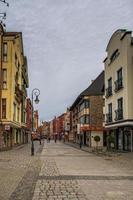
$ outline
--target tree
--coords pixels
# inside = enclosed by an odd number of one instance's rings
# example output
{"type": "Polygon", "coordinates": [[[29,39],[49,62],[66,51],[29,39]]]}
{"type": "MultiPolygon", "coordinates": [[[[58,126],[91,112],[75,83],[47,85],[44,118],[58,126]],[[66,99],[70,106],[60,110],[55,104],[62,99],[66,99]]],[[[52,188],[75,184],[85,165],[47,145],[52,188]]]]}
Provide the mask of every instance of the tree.
{"type": "Polygon", "coordinates": [[[98,142],[100,142],[100,136],[96,135],[95,137],[94,135],[94,140],[96,143],[96,150],[98,146],[98,142]]]}

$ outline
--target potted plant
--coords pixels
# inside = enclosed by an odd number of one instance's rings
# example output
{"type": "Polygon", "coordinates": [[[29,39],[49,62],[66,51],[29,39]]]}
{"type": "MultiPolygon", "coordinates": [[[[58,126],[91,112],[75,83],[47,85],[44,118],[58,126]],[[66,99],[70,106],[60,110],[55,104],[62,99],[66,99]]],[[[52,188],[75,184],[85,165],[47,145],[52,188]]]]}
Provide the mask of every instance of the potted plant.
{"type": "Polygon", "coordinates": [[[96,135],[95,137],[94,135],[94,140],[96,143],[96,149],[98,149],[98,144],[100,141],[100,136],[96,135]]]}

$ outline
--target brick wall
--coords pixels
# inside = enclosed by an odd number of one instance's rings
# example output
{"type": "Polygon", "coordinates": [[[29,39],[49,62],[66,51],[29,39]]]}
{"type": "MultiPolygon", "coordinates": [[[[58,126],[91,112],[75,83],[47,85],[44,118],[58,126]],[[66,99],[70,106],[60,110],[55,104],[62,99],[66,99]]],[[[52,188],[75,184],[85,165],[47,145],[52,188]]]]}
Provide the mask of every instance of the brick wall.
{"type": "Polygon", "coordinates": [[[31,130],[32,128],[32,108],[31,101],[28,97],[26,105],[26,114],[27,112],[26,117],[26,122],[28,130],[31,130]]]}
{"type": "Polygon", "coordinates": [[[89,122],[91,122],[91,126],[102,127],[103,125],[103,96],[90,96],[90,117],[91,121],[89,122]]]}

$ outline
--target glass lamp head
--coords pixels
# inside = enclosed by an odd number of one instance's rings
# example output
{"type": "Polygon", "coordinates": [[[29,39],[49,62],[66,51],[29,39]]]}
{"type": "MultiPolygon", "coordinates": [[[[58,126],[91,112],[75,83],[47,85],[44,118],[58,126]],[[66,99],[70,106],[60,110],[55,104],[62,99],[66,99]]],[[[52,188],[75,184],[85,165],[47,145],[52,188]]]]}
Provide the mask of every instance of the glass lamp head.
{"type": "Polygon", "coordinates": [[[37,105],[39,103],[39,99],[37,95],[36,97],[35,102],[37,105]]]}

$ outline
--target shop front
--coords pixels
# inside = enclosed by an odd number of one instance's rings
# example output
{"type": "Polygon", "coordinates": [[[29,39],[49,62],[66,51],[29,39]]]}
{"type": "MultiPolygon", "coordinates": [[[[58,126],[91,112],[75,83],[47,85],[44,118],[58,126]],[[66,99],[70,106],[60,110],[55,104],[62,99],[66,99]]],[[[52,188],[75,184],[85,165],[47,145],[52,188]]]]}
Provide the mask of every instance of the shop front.
{"type": "Polygon", "coordinates": [[[12,131],[12,127],[9,125],[2,125],[2,150],[4,150],[12,148],[13,142],[12,144],[13,140],[12,131]]]}
{"type": "Polygon", "coordinates": [[[124,127],[122,128],[118,128],[116,131],[116,146],[118,150],[129,151],[133,151],[133,128],[131,127],[124,127]]]}
{"type": "MultiPolygon", "coordinates": [[[[117,128],[109,130],[107,130],[107,140],[111,137],[113,138],[114,136],[114,146],[109,145],[108,146],[109,148],[113,148],[120,151],[127,151],[132,152],[133,150],[133,127],[117,127],[117,128]]],[[[112,144],[113,145],[113,141],[112,144]]],[[[107,142],[108,144],[108,141],[107,142]]]]}

